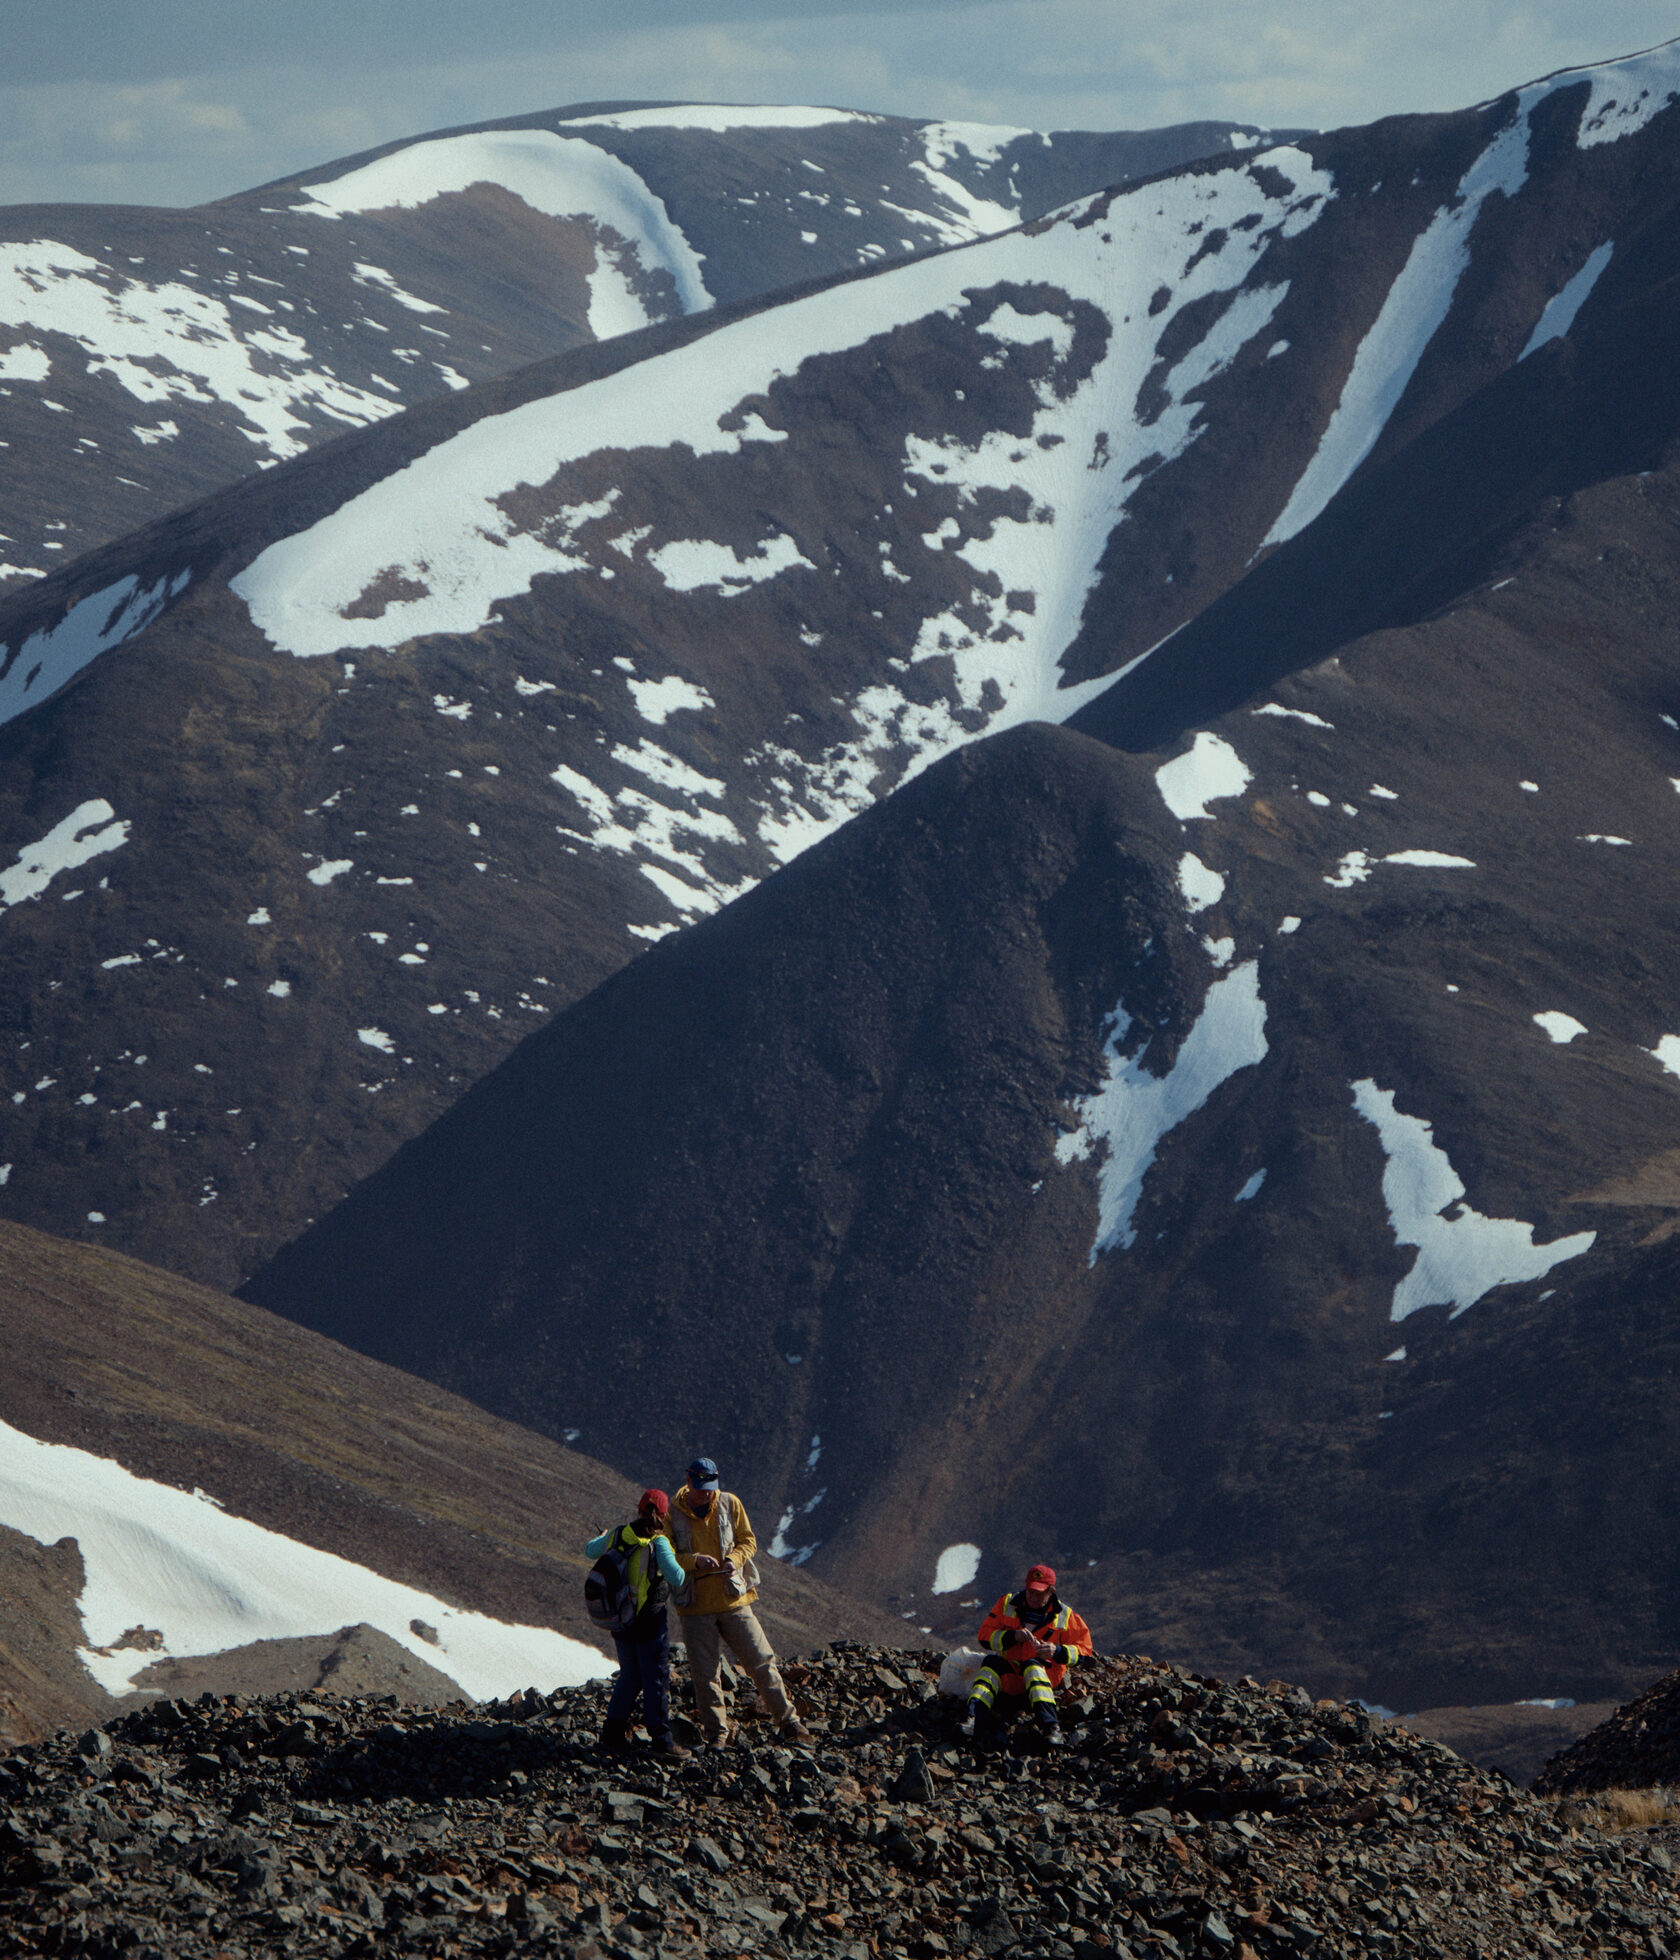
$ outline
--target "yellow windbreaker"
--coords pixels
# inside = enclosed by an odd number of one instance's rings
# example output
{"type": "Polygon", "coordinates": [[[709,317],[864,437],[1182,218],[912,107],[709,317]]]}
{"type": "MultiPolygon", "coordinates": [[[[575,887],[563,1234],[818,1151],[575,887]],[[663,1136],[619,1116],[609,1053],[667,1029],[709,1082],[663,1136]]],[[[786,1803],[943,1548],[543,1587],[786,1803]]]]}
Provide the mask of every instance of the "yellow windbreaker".
{"type": "Polygon", "coordinates": [[[693,1599],[687,1604],[675,1600],[678,1616],[716,1614],[753,1603],[758,1592],[745,1578],[757,1549],[755,1534],[740,1498],[726,1492],[717,1493],[706,1517],[701,1518],[691,1507],[694,1494],[686,1484],[678,1492],[670,1510],[668,1530],[679,1564],[686,1573],[692,1572],[697,1557],[706,1555],[725,1561],[730,1571],[693,1577],[693,1599]]]}

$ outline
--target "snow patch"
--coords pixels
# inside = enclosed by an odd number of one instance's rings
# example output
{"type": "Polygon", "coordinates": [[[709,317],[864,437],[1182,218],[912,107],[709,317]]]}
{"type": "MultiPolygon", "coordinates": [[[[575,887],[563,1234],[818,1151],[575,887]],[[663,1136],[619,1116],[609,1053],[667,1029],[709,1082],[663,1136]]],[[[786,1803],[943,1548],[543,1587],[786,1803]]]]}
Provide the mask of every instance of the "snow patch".
{"type": "Polygon", "coordinates": [[[353,860],[324,860],[306,873],[309,882],[322,888],[353,868],[353,860]]]}
{"type": "Polygon", "coordinates": [[[650,681],[628,680],[626,684],[632,696],[638,714],[653,725],[663,725],[672,713],[684,710],[698,711],[716,705],[706,688],[677,676],[668,676],[662,679],[650,681]]]}
{"type": "Polygon", "coordinates": [[[107,375],[147,406],[174,400],[229,409],[239,417],[242,435],[277,459],[298,455],[307,445],[310,410],[356,426],[397,413],[402,404],[343,383],[315,361],[303,337],[273,319],[246,320],[220,299],[182,280],[150,287],[63,243],[40,239],[0,244],[0,324],[64,336],[85,350],[87,376],[107,375]]]}
{"type": "Polygon", "coordinates": [[[69,1446],[43,1443],[0,1422],[0,1522],[45,1545],[75,1537],[86,1573],[79,1609],[87,1645],[80,1656],[98,1683],[115,1696],[132,1692],[134,1676],[157,1660],[218,1653],[256,1641],[321,1635],[358,1622],[374,1626],[478,1700],[503,1696],[530,1684],[548,1692],[611,1672],[598,1651],[546,1629],[513,1625],[456,1608],[330,1553],[319,1551],[228,1513],[193,1493],[134,1476],[114,1462],[69,1446]],[[132,1648],[116,1645],[136,1625],[161,1632],[162,1648],[132,1648]],[[437,1630],[437,1643],[423,1641],[411,1629],[416,1620],[437,1630]]]}
{"type": "Polygon", "coordinates": [[[1469,259],[1469,239],[1485,199],[1496,191],[1513,197],[1527,179],[1529,134],[1527,113],[1522,111],[1492,142],[1462,178],[1455,194],[1418,238],[1356,354],[1341,395],[1314,454],[1261,547],[1287,542],[1318,516],[1376,444],[1435,333],[1446,318],[1469,259]]]}
{"type": "Polygon", "coordinates": [[[1203,864],[1194,854],[1186,853],[1181,859],[1178,870],[1178,882],[1188,910],[1193,914],[1210,908],[1223,897],[1226,881],[1222,875],[1203,864]]]}
{"type": "Polygon", "coordinates": [[[1566,336],[1571,330],[1577,316],[1612,257],[1614,248],[1611,242],[1597,247],[1580,269],[1546,305],[1519,357],[1525,359],[1549,341],[1566,336]]]}
{"type": "Polygon", "coordinates": [[[1198,732],[1190,749],[1155,771],[1156,784],[1170,812],[1182,822],[1210,818],[1207,802],[1239,796],[1252,779],[1252,773],[1227,741],[1208,731],[1198,732]]]}
{"type": "Polygon", "coordinates": [[[941,1595],[965,1589],[975,1582],[982,1558],[981,1548],[971,1543],[959,1543],[947,1547],[938,1556],[931,1588],[932,1594],[941,1595]]]}
{"type": "Polygon", "coordinates": [[[8,909],[25,901],[39,898],[57,875],[121,846],[128,840],[131,826],[128,820],[116,820],[112,806],[103,798],[85,801],[38,840],[21,848],[12,866],[0,872],[0,909],[8,909]]]}
{"type": "Polygon", "coordinates": [[[1454,1319],[1498,1285],[1538,1279],[1564,1261],[1583,1255],[1596,1242],[1596,1232],[1588,1231],[1536,1246],[1532,1224],[1488,1217],[1465,1204],[1465,1188],[1425,1120],[1398,1112],[1395,1095],[1368,1078],[1350,1084],[1356,1110],[1378,1130],[1386,1158],[1382,1189],[1397,1244],[1417,1247],[1418,1258],[1394,1292],[1391,1317],[1396,1322],[1430,1305],[1452,1304],[1454,1319]]]}
{"type": "Polygon", "coordinates": [[[0,678],[0,725],[35,707],[98,657],[139,632],[185,589],[191,573],[183,570],[172,579],[166,575],[142,592],[137,576],[131,575],[78,602],[55,626],[32,633],[12,656],[0,678]]]}
{"type": "Polygon", "coordinates": [[[1250,712],[1257,717],[1272,717],[1293,719],[1309,725],[1325,729],[1332,729],[1334,725],[1310,711],[1290,708],[1277,703],[1269,703],[1250,712]]]}
{"type": "Polygon", "coordinates": [[[1680,1077],[1680,1036],[1664,1035],[1649,1052],[1667,1072],[1680,1077]]]}
{"type": "Polygon", "coordinates": [[[849,122],[874,122],[880,118],[852,110],[793,105],[684,104],[562,119],[567,123],[624,130],[679,129],[721,133],[743,128],[807,129],[849,122]]]}
{"type": "Polygon", "coordinates": [[[1132,1220],[1145,1177],[1165,1136],[1207,1103],[1214,1091],[1239,1070],[1258,1064],[1269,1051],[1264,1031],[1266,1012],[1259,990],[1257,962],[1250,960],[1210,986],[1200,1015],[1180,1046],[1176,1060],[1166,1076],[1151,1075],[1143,1066],[1149,1045],[1128,1059],[1117,1052],[1132,1023],[1122,1005],[1115,1009],[1106,1046],[1107,1062],[1104,1085],[1077,1105],[1079,1127],[1059,1138],[1054,1154],[1063,1165],[1091,1156],[1099,1144],[1105,1147],[1099,1170],[1099,1222],[1088,1263],[1116,1244],[1128,1250],[1137,1237],[1132,1220]]]}
{"type": "MultiPolygon", "coordinates": [[[[585,220],[625,241],[629,256],[644,273],[663,271],[673,279],[682,313],[704,311],[714,304],[703,282],[701,261],[658,197],[630,167],[594,143],[544,130],[511,130],[446,137],[409,145],[333,180],[301,187],[310,201],[292,209],[328,219],[371,210],[417,208],[444,194],[464,192],[479,182],[500,186],[550,218],[585,220]]],[[[637,326],[649,317],[637,302],[637,326]]],[[[596,295],[592,284],[592,327],[596,295]]]]}
{"type": "Polygon", "coordinates": [[[646,553],[646,560],[670,589],[681,592],[712,589],[732,597],[795,567],[814,569],[790,536],[776,533],[759,544],[751,555],[742,558],[733,548],[707,540],[677,540],[646,553]]]}
{"type": "Polygon", "coordinates": [[[389,1034],[375,1027],[357,1029],[357,1038],[359,1042],[383,1053],[390,1054],[395,1052],[395,1043],[389,1034]]]}
{"type": "Polygon", "coordinates": [[[44,349],[25,341],[0,352],[0,379],[8,380],[39,381],[46,379],[50,371],[50,358],[44,349]]]}
{"type": "Polygon", "coordinates": [[[1553,1010],[1535,1013],[1532,1017],[1533,1022],[1541,1028],[1554,1044],[1567,1044],[1588,1031],[1584,1023],[1565,1013],[1553,1010]]]}
{"type": "Polygon", "coordinates": [[[1235,1197],[1234,1202],[1239,1203],[1250,1201],[1258,1194],[1264,1183],[1267,1175],[1266,1169],[1262,1168],[1254,1173],[1244,1184],[1235,1197]]]}
{"type": "Polygon", "coordinates": [[[1477,868],[1474,861],[1461,856],[1425,849],[1409,849],[1386,855],[1381,863],[1420,868],[1477,868]]]}

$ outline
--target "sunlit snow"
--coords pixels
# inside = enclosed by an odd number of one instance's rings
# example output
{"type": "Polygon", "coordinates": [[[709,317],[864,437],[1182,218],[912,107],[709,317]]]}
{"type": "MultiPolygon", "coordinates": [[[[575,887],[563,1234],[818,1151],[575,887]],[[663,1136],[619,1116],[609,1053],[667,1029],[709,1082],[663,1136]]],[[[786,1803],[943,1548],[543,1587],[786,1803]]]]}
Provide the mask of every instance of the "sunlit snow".
{"type": "Polygon", "coordinates": [[[653,725],[662,725],[672,713],[687,710],[697,711],[715,706],[713,699],[706,688],[677,676],[668,676],[662,679],[646,681],[630,679],[626,682],[638,714],[653,725]]]}
{"type": "Polygon", "coordinates": [[[744,557],[730,547],[705,540],[676,540],[647,553],[646,560],[670,589],[678,591],[719,590],[727,596],[743,592],[794,567],[813,568],[790,536],[774,533],[744,557]]]}
{"type": "Polygon", "coordinates": [[[78,602],[56,625],[30,635],[12,657],[0,679],[0,725],[38,705],[95,658],[137,633],[185,589],[191,574],[185,570],[171,579],[166,576],[141,592],[137,576],[129,576],[78,602]]]}
{"type": "Polygon", "coordinates": [[[1239,796],[1252,779],[1252,773],[1227,741],[1208,731],[1200,731],[1188,751],[1157,769],[1155,776],[1157,786],[1170,812],[1182,821],[1209,819],[1208,802],[1239,796]]]}
{"type": "Polygon", "coordinates": [[[959,1543],[947,1547],[939,1554],[930,1591],[937,1596],[965,1589],[976,1581],[982,1556],[981,1548],[971,1543],[959,1543]]]}
{"type": "Polygon", "coordinates": [[[1149,1043],[1131,1058],[1118,1054],[1132,1021],[1122,1005],[1116,1008],[1110,1022],[1105,1080],[1099,1089],[1076,1104],[1079,1126],[1056,1141],[1055,1157],[1064,1164],[1089,1157],[1099,1148],[1099,1223],[1088,1261],[1116,1245],[1128,1249],[1137,1237],[1132,1221],[1145,1177],[1165,1136],[1202,1107],[1220,1085],[1241,1069],[1258,1064],[1268,1052],[1265,1030],[1266,1010],[1259,991],[1257,962],[1250,960],[1211,985],[1198,1018],[1180,1046],[1173,1067],[1162,1077],[1145,1069],[1149,1043]]]}
{"type": "Polygon", "coordinates": [[[1535,1013],[1531,1018],[1548,1036],[1554,1044],[1567,1044],[1588,1031],[1587,1026],[1575,1018],[1560,1011],[1553,1010],[1535,1013]]]}
{"type": "MultiPolygon", "coordinates": [[[[538,211],[558,219],[585,219],[622,241],[640,272],[666,272],[674,283],[681,311],[689,314],[710,307],[699,258],[658,197],[630,167],[594,143],[546,130],[501,130],[439,138],[405,146],[336,179],[302,187],[310,201],[292,209],[332,219],[356,212],[420,206],[444,194],[464,192],[479,182],[502,187],[538,211]]],[[[603,305],[616,305],[618,317],[628,320],[626,294],[635,299],[621,266],[616,281],[600,296],[603,305]]],[[[613,243],[598,237],[596,251],[612,259],[613,243]]],[[[654,317],[636,303],[634,326],[654,317]]]]}
{"type": "Polygon", "coordinates": [[[1375,445],[1434,334],[1445,319],[1469,259],[1469,239],[1484,200],[1496,191],[1513,196],[1527,179],[1528,119],[1525,112],[1498,134],[1461,180],[1456,192],[1414,242],[1406,262],[1360,346],[1319,446],[1264,541],[1269,546],[1287,541],[1315,519],[1375,445]]]}
{"type": "Polygon", "coordinates": [[[1220,900],[1225,890],[1225,878],[1204,864],[1193,854],[1187,853],[1181,858],[1178,870],[1178,882],[1188,910],[1193,914],[1209,908],[1220,900]]]}
{"type": "Polygon", "coordinates": [[[548,1629],[508,1624],[468,1611],[232,1515],[213,1500],[132,1475],[114,1462],[68,1446],[42,1443],[0,1422],[0,1522],[45,1545],[73,1536],[81,1552],[86,1579],[78,1606],[87,1644],[80,1654],[93,1677],[112,1694],[128,1693],[134,1676],[158,1660],[216,1653],[257,1641],[327,1634],[353,1624],[369,1624],[480,1699],[586,1681],[610,1671],[601,1653],[548,1629]],[[124,1647],[116,1643],[136,1627],[161,1635],[162,1646],[124,1647]],[[435,1645],[412,1631],[416,1619],[437,1632],[435,1645]]]}
{"type": "Polygon", "coordinates": [[[1538,1279],[1560,1263],[1584,1254],[1595,1242],[1596,1232],[1585,1232],[1536,1246],[1532,1224],[1484,1216],[1465,1203],[1465,1187],[1424,1119],[1398,1112],[1395,1095],[1368,1078],[1350,1085],[1356,1110],[1378,1130],[1386,1158],[1382,1187],[1397,1245],[1417,1247],[1415,1264],[1395,1289],[1390,1317],[1396,1322],[1429,1305],[1452,1304],[1454,1319],[1498,1285],[1538,1279]]]}
{"type": "Polygon", "coordinates": [[[0,908],[9,908],[27,900],[39,898],[57,875],[117,848],[128,840],[131,826],[127,820],[116,820],[112,806],[102,798],[85,801],[34,843],[23,846],[12,865],[0,872],[0,908]]]}
{"type": "Polygon", "coordinates": [[[680,104],[667,107],[653,107],[603,114],[585,114],[564,119],[568,124],[634,130],[654,128],[696,130],[717,133],[746,128],[806,129],[847,122],[871,122],[879,119],[862,112],[843,109],[793,105],[680,104]]]}
{"type": "Polygon", "coordinates": [[[1680,1077],[1680,1035],[1663,1035],[1649,1052],[1667,1072],[1680,1077]]]}
{"type": "Polygon", "coordinates": [[[402,404],[344,383],[317,362],[303,338],[277,320],[247,320],[215,296],[181,280],[151,287],[68,245],[46,239],[0,244],[0,324],[64,336],[84,349],[88,376],[108,375],[134,398],[148,405],[174,400],[221,405],[240,417],[241,433],[279,459],[299,454],[307,445],[310,409],[355,426],[396,413],[402,404]]]}

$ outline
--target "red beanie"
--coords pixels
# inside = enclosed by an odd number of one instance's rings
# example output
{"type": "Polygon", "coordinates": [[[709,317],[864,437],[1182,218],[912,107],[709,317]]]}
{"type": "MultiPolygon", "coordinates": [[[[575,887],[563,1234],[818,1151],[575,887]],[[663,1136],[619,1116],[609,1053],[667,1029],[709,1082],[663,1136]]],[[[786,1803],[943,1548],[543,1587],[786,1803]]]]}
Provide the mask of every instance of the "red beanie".
{"type": "Polygon", "coordinates": [[[669,1515],[669,1498],[663,1490],[649,1489],[642,1494],[639,1505],[639,1515],[653,1515],[663,1519],[669,1515]]]}
{"type": "Polygon", "coordinates": [[[1040,1589],[1054,1591],[1057,1581],[1057,1575],[1053,1569],[1043,1564],[1035,1564],[1026,1574],[1025,1589],[1030,1591],[1040,1589]]]}

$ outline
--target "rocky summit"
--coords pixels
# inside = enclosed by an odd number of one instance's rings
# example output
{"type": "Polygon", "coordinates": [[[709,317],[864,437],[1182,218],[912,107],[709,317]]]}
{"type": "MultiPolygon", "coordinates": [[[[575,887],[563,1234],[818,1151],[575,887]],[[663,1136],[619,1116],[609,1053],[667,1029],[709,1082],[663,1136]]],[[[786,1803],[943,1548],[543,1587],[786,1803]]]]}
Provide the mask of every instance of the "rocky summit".
{"type": "Polygon", "coordinates": [[[1272,1959],[1276,1956],[1666,1954],[1680,1942],[1680,1895],[1669,1850],[1577,1834],[1543,1802],[1364,1712],[1276,1683],[1223,1683],[1135,1656],[1092,1662],[1063,1710],[1067,1744],[1052,1752],[1024,1736],[980,1757],[959,1736],[960,1704],[935,1690],[940,1655],[837,1644],[788,1669],[812,1735],[786,1748],[745,1710],[733,1746],[672,1764],[639,1752],[612,1759],[596,1750],[603,1687],[418,1713],[386,1698],[224,1697],[165,1703],[74,1738],[69,1731],[0,1763],[0,1893],[13,1952],[184,1960],[192,1956],[412,1954],[566,1955],[578,1960],[727,1955],[1083,1960],[1272,1959]]]}
{"type": "Polygon", "coordinates": [[[1557,1795],[1597,1792],[1612,1789],[1641,1789],[1680,1782],[1680,1670],[1665,1676],[1545,1764],[1534,1786],[1541,1791],[1557,1795]]]}

